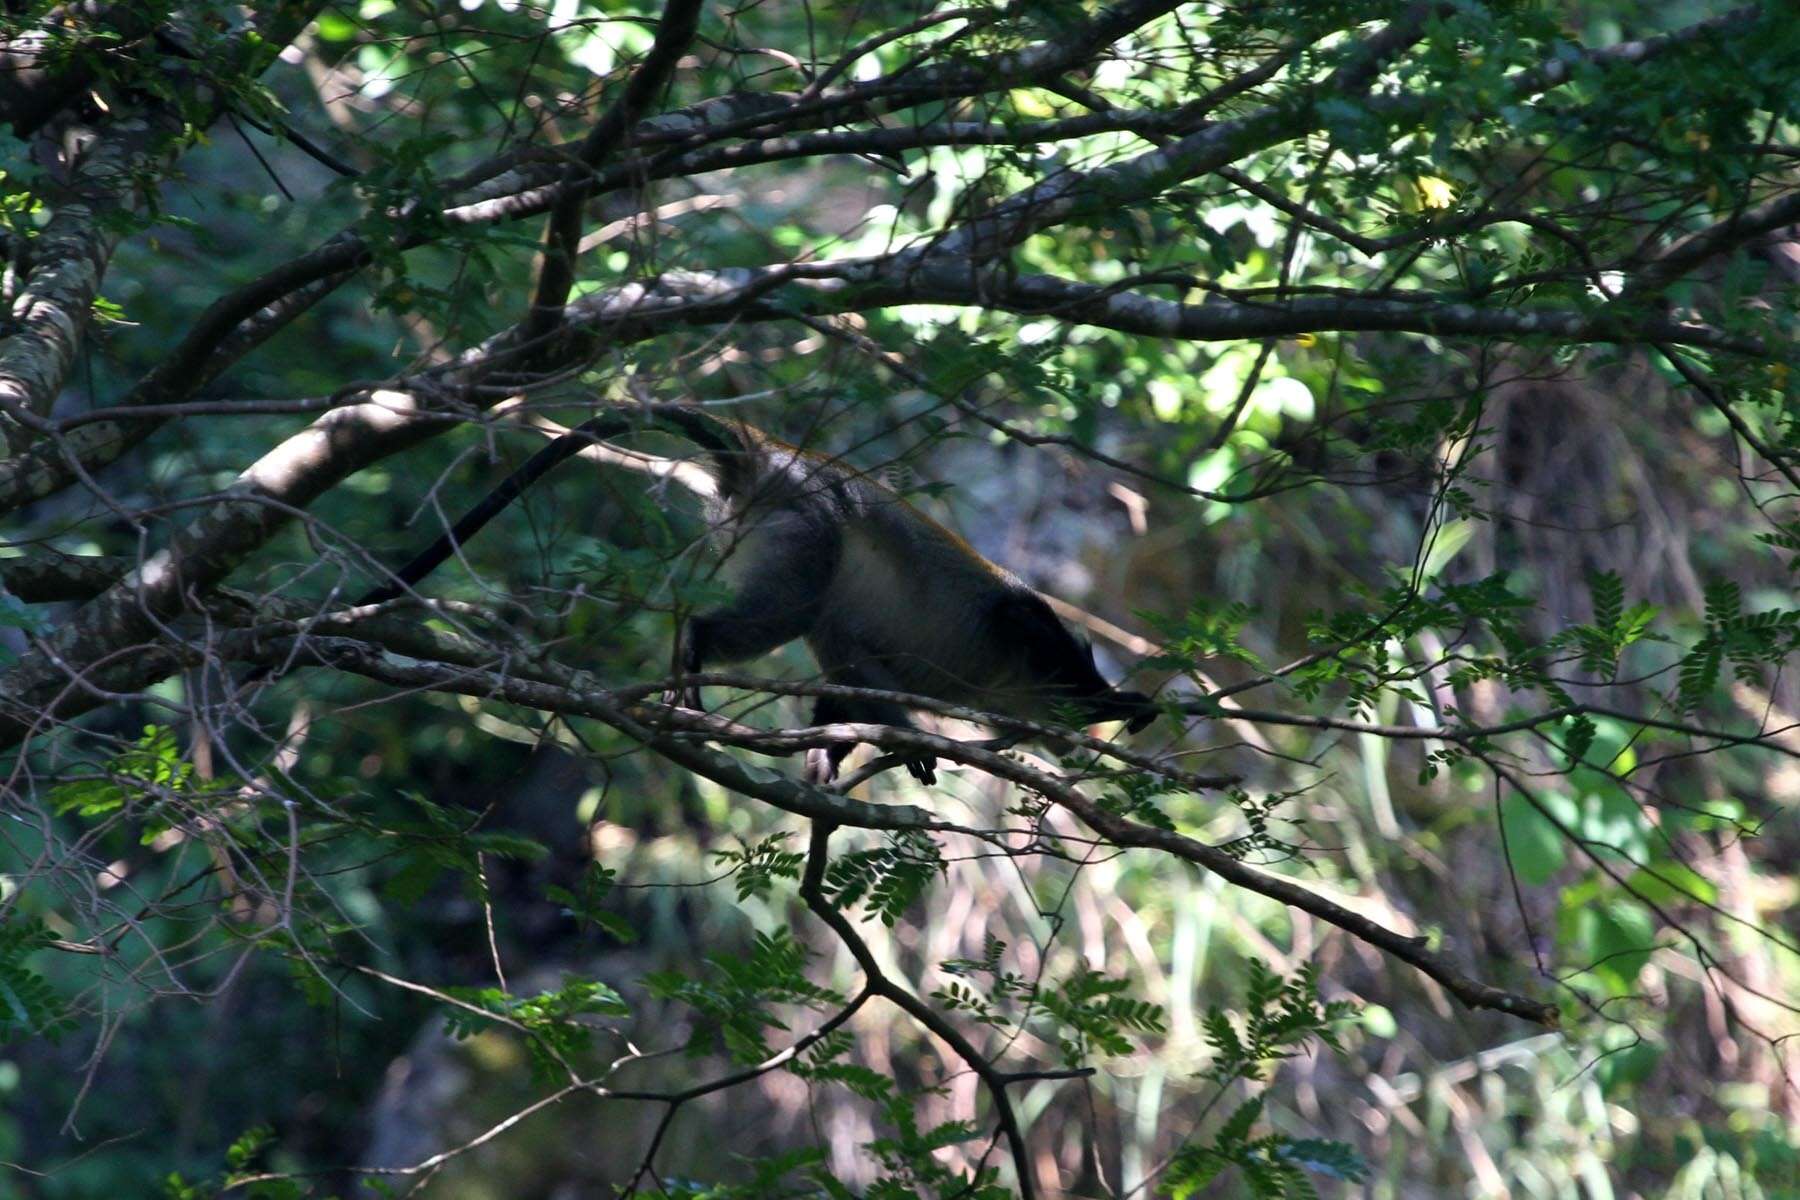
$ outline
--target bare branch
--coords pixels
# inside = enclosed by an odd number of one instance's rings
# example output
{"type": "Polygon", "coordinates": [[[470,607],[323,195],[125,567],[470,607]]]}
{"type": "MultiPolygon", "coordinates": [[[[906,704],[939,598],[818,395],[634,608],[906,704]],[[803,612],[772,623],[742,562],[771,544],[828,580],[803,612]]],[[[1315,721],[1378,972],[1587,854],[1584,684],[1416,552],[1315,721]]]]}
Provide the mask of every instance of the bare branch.
{"type": "Polygon", "coordinates": [[[630,128],[668,82],[678,60],[696,33],[701,0],[667,0],[652,48],[628,80],[622,96],[597,121],[565,169],[558,200],[551,211],[537,289],[525,327],[526,342],[537,343],[561,323],[563,307],[573,282],[582,226],[582,208],[592,189],[595,170],[617,151],[630,128]]]}
{"type": "Polygon", "coordinates": [[[1023,1200],[1033,1200],[1037,1194],[1035,1171],[1026,1139],[1006,1089],[1010,1076],[998,1070],[955,1026],[923,1001],[885,976],[875,956],[847,918],[824,896],[823,883],[832,826],[824,822],[814,823],[805,872],[799,891],[809,908],[843,943],[864,973],[867,990],[890,1001],[951,1048],[956,1055],[984,1083],[1012,1156],[1018,1189],[1023,1200]]]}

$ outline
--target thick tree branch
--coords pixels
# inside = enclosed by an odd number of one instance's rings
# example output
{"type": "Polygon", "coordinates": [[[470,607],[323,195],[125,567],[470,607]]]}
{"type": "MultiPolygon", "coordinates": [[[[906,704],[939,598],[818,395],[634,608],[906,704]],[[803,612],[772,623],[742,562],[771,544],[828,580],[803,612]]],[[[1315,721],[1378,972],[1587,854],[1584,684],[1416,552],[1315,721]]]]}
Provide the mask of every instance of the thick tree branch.
{"type": "Polygon", "coordinates": [[[0,585],[24,603],[43,603],[88,599],[112,586],[131,569],[134,561],[124,556],[78,556],[47,549],[37,549],[19,557],[0,559],[0,585]]]}
{"type": "MultiPolygon", "coordinates": [[[[1388,293],[1387,297],[1301,297],[1268,303],[1224,300],[1192,305],[1045,276],[1021,276],[995,283],[993,292],[955,277],[950,271],[933,271],[931,285],[951,284],[932,298],[954,303],[959,292],[965,303],[982,301],[1014,312],[1051,314],[1065,320],[1128,332],[1201,341],[1244,340],[1325,332],[1391,332],[1531,342],[1546,339],[1576,343],[1644,343],[1660,340],[1750,355],[1767,353],[1763,343],[1706,326],[1641,315],[1602,305],[1588,311],[1487,307],[1452,297],[1388,293]]],[[[919,288],[932,295],[936,286],[919,288]]]]}
{"type": "Polygon", "coordinates": [[[12,745],[43,722],[65,715],[54,710],[56,698],[75,703],[66,693],[92,665],[124,647],[155,641],[158,626],[221,581],[238,563],[320,493],[349,474],[428,435],[440,425],[417,419],[422,406],[412,393],[376,392],[365,402],[330,412],[262,457],[238,478],[223,499],[176,536],[169,546],[152,554],[120,583],[107,590],[0,676],[0,747],[12,745]]]}
{"type": "MultiPolygon", "coordinates": [[[[355,266],[318,276],[311,268],[317,260],[308,256],[220,299],[203,312],[178,344],[117,402],[124,409],[172,404],[201,391],[242,358],[353,275],[355,266]]],[[[113,461],[161,427],[163,420],[123,419],[88,423],[0,461],[0,514],[53,494],[73,481],[78,470],[91,471],[113,461]]]]}
{"type": "Polygon", "coordinates": [[[118,213],[129,206],[146,158],[157,153],[181,128],[173,116],[152,114],[120,118],[87,148],[49,224],[30,244],[35,267],[10,308],[7,336],[0,343],[0,411],[12,424],[12,438],[0,439],[0,458],[19,448],[38,431],[73,364],[108,261],[120,236],[118,213]]]}
{"type": "MultiPolygon", "coordinates": [[[[1137,157],[1086,171],[1064,171],[1029,186],[951,232],[939,244],[943,250],[981,260],[997,256],[1035,233],[1078,219],[1101,216],[1303,134],[1317,124],[1315,107],[1321,99],[1343,99],[1343,93],[1362,93],[1378,68],[1417,39],[1433,6],[1418,4],[1381,31],[1348,48],[1344,64],[1326,80],[1255,112],[1210,126],[1137,157]]],[[[1633,65],[1716,34],[1745,28],[1756,10],[1747,9],[1655,38],[1591,53],[1582,60],[1600,68],[1633,65]]],[[[1391,127],[1414,125],[1432,113],[1437,98],[1419,93],[1370,99],[1365,108],[1391,127]]],[[[1554,62],[1508,79],[1511,98],[1521,101],[1571,79],[1566,64],[1554,62]]]]}
{"type": "MultiPolygon", "coordinates": [[[[0,458],[7,458],[29,439],[63,387],[113,248],[120,236],[119,215],[137,205],[139,192],[150,188],[180,147],[178,140],[192,114],[173,101],[139,102],[103,122],[95,139],[83,150],[68,186],[55,194],[53,221],[29,246],[33,267],[29,280],[12,305],[9,334],[0,346],[0,415],[15,426],[15,446],[0,437],[0,458]]],[[[323,2],[278,4],[224,43],[222,54],[240,69],[270,58],[308,22],[323,2]]],[[[199,99],[218,112],[226,101],[200,66],[199,73],[175,72],[163,84],[180,95],[199,99]]],[[[67,99],[82,87],[86,56],[78,55],[66,75],[31,85],[26,107],[54,95],[67,99]]],[[[119,31],[143,25],[138,15],[116,13],[113,6],[97,11],[100,25],[119,31]]]]}
{"type": "MultiPolygon", "coordinates": [[[[1694,46],[1718,35],[1745,33],[1763,16],[1764,4],[1749,4],[1727,12],[1666,33],[1567,56],[1552,56],[1536,67],[1508,76],[1507,83],[1514,96],[1528,95],[1572,81],[1584,67],[1612,68],[1636,66],[1667,53],[1694,46]]],[[[1771,10],[1769,19],[1781,19],[1771,10]]]]}
{"type": "Polygon", "coordinates": [[[145,38],[155,27],[159,6],[130,3],[101,3],[96,0],[81,0],[58,8],[62,15],[78,14],[86,19],[89,36],[72,38],[67,29],[53,32],[42,26],[25,30],[0,44],[0,125],[11,125],[14,136],[27,139],[96,82],[95,62],[100,54],[145,38]]]}
{"type": "Polygon", "coordinates": [[[1658,292],[1697,267],[1726,253],[1760,236],[1800,222],[1800,190],[1768,200],[1756,206],[1733,213],[1726,218],[1678,240],[1630,277],[1621,294],[1621,299],[1632,300],[1658,292]]]}
{"type": "Polygon", "coordinates": [[[1045,275],[1019,275],[975,266],[941,254],[911,251],[879,259],[844,260],[709,272],[674,272],[585,297],[570,306],[569,319],[604,345],[629,344],[674,326],[719,324],[729,320],[784,320],[797,312],[825,316],[917,303],[963,305],[1042,315],[1131,333],[1200,341],[1243,340],[1326,332],[1391,332],[1508,340],[1619,343],[1669,342],[1756,356],[1766,352],[1761,343],[1707,327],[1600,306],[1588,311],[1483,307],[1447,295],[1416,295],[1301,297],[1265,303],[1212,298],[1198,306],[1045,275]]]}
{"type": "Polygon", "coordinates": [[[1301,89],[1296,95],[1243,117],[1219,123],[1127,161],[1087,171],[1063,171],[1027,187],[959,227],[941,242],[943,252],[981,262],[999,255],[1035,233],[1083,216],[1103,213],[1231,163],[1251,153],[1299,135],[1313,125],[1313,107],[1322,96],[1341,100],[1361,93],[1384,64],[1418,39],[1435,4],[1415,3],[1390,25],[1343,50],[1344,63],[1321,83],[1301,89]]]}

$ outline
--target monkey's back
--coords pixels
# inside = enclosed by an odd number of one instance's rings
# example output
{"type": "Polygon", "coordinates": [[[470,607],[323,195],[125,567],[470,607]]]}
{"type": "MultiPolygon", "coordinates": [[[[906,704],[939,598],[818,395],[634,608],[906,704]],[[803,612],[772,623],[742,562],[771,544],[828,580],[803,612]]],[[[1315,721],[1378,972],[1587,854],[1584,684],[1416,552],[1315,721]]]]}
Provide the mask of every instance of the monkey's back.
{"type": "Polygon", "coordinates": [[[1022,664],[1006,654],[988,633],[989,615],[1011,592],[1029,592],[1018,579],[981,556],[961,538],[867,476],[828,464],[819,471],[836,476],[814,494],[832,506],[840,534],[836,564],[819,619],[808,639],[824,668],[856,668],[875,684],[973,706],[1019,711],[1024,706],[1022,664]]]}

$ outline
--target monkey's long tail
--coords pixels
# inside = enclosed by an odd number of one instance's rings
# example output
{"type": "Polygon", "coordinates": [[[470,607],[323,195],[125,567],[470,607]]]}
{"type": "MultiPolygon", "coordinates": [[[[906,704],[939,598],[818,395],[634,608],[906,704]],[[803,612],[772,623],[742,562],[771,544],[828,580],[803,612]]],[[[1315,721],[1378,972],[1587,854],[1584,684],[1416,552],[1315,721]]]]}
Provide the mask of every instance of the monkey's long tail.
{"type": "Polygon", "coordinates": [[[640,428],[646,421],[669,429],[708,452],[722,474],[732,474],[732,462],[741,458],[749,448],[748,435],[742,428],[715,417],[691,405],[641,405],[602,412],[554,439],[472,508],[447,531],[398,570],[390,581],[370,590],[356,602],[359,606],[379,603],[399,597],[445,561],[544,474],[592,444],[640,428]]]}

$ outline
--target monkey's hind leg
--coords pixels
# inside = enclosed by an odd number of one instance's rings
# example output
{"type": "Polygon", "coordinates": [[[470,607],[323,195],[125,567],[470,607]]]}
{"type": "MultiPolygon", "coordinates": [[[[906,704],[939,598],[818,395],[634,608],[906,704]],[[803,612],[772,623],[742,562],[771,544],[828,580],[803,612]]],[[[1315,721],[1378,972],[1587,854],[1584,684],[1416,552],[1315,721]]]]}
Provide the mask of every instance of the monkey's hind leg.
{"type": "MultiPolygon", "coordinates": [[[[916,728],[905,710],[898,705],[879,701],[855,700],[827,696],[819,698],[815,705],[813,719],[815,725],[827,725],[841,722],[881,724],[910,729],[916,728]]],[[[836,781],[843,761],[855,748],[854,743],[809,749],[806,758],[806,781],[817,786],[836,781]]],[[[935,756],[922,753],[906,753],[903,762],[910,774],[922,784],[935,785],[935,756]]],[[[840,679],[833,679],[851,686],[873,686],[862,682],[852,684],[840,679]]]]}
{"type": "MultiPolygon", "coordinates": [[[[907,690],[901,681],[856,641],[827,623],[827,628],[816,632],[810,640],[830,684],[902,692],[907,690]]],[[[882,724],[908,729],[917,728],[902,705],[882,700],[821,696],[814,707],[814,724],[823,725],[840,722],[882,724]]],[[[835,781],[843,760],[854,749],[854,745],[836,745],[807,752],[807,781],[817,784],[835,781]]],[[[936,757],[926,752],[903,752],[902,758],[910,774],[921,783],[934,786],[936,757]]]]}

